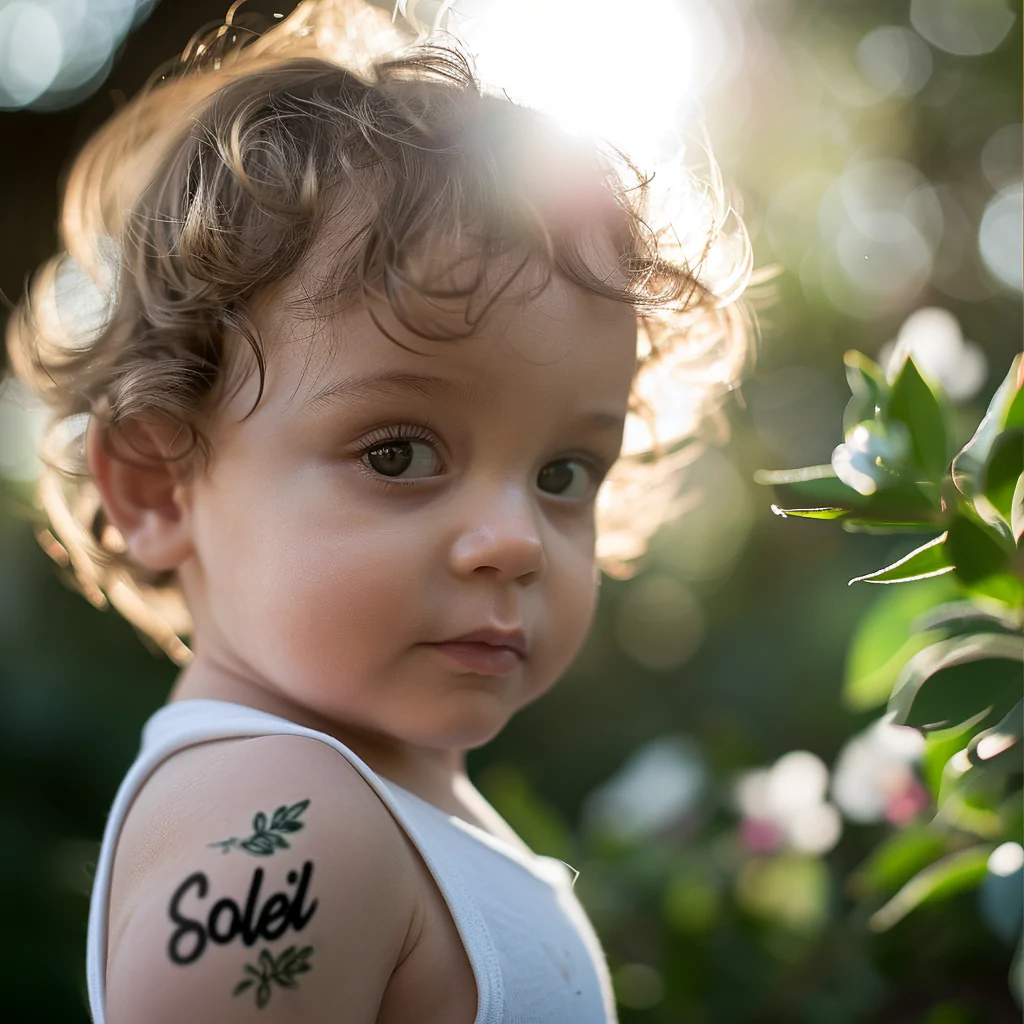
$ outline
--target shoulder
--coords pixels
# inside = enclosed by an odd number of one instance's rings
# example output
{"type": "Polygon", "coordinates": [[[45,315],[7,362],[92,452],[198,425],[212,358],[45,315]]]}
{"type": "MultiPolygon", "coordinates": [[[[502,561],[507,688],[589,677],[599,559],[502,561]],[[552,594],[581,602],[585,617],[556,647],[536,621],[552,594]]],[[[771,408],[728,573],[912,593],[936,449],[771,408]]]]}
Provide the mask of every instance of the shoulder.
{"type": "Polygon", "coordinates": [[[163,763],[145,783],[132,807],[118,843],[111,894],[107,1002],[109,1024],[131,1020],[156,990],[176,992],[168,1020],[189,1013],[195,1020],[230,1020],[256,1005],[270,1011],[272,998],[289,1011],[306,1007],[314,1018],[337,1010],[337,992],[348,991],[353,1021],[373,1021],[384,988],[408,941],[415,913],[415,877],[397,825],[370,785],[341,754],[317,739],[277,735],[211,742],[182,750],[163,763]]]}
{"type": "MultiPolygon", "coordinates": [[[[299,850],[310,841],[358,822],[358,834],[381,854],[391,845],[395,853],[405,849],[397,823],[367,781],[344,756],[321,741],[299,736],[276,734],[264,736],[219,739],[182,748],[157,766],[137,792],[119,834],[114,862],[111,901],[111,936],[115,938],[118,913],[133,902],[132,896],[140,881],[191,853],[200,837],[207,836],[206,843],[221,843],[232,836],[242,841],[254,834],[252,827],[261,813],[272,820],[275,810],[306,803],[283,830],[275,830],[269,840],[278,851],[299,850]]],[[[207,856],[224,851],[224,847],[208,847],[207,856]]]]}

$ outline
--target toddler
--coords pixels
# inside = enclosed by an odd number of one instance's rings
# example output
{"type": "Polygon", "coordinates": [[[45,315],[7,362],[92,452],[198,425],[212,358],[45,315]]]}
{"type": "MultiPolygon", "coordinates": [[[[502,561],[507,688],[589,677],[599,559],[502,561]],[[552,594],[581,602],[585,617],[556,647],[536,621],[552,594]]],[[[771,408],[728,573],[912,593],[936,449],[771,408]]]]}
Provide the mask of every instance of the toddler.
{"type": "Polygon", "coordinates": [[[617,1019],[604,955],[563,862],[534,853],[470,783],[464,758],[555,685],[586,640],[603,570],[623,577],[674,508],[682,445],[734,383],[750,354],[754,325],[742,293],[750,277],[748,242],[739,222],[727,285],[715,288],[700,266],[722,231],[721,191],[710,188],[712,219],[697,264],[683,257],[698,221],[677,198],[677,222],[659,227],[649,181],[618,151],[564,136],[541,115],[483,91],[453,38],[408,39],[380,10],[352,1],[307,4],[258,39],[231,23],[195,41],[176,71],[158,77],[88,142],[68,176],[61,224],[66,250],[40,271],[12,322],[8,342],[14,368],[52,407],[40,496],[50,524],[42,539],[97,606],[110,602],[182,668],[166,704],[153,714],[108,815],[90,902],[87,987],[95,1024],[220,1024],[248,1020],[400,1024],[599,1024],[617,1019]]]}

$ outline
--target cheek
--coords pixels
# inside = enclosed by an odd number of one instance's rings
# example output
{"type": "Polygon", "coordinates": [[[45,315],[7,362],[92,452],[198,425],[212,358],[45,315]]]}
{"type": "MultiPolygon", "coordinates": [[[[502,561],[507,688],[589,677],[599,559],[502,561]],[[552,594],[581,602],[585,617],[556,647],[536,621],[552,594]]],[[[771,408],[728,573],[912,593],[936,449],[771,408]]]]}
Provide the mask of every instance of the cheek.
{"type": "Polygon", "coordinates": [[[210,611],[226,637],[245,656],[281,671],[319,674],[329,670],[337,673],[340,656],[350,663],[366,659],[373,644],[382,647],[400,624],[409,629],[410,606],[415,596],[417,546],[409,531],[383,530],[378,517],[349,512],[343,516],[336,504],[323,503],[300,479],[271,483],[234,477],[221,480],[216,490],[203,493],[196,505],[196,541],[208,588],[210,611]]]}
{"type": "Polygon", "coordinates": [[[594,619],[598,595],[598,581],[592,558],[586,558],[583,553],[578,552],[550,576],[546,624],[544,628],[551,677],[547,685],[553,685],[569,666],[583,645],[594,619]]]}
{"type": "Polygon", "coordinates": [[[262,638],[278,652],[267,652],[287,670],[305,675],[337,674],[340,664],[372,673],[387,659],[398,655],[406,644],[418,641],[416,611],[429,597],[416,591],[421,574],[414,537],[383,536],[379,526],[348,521],[319,524],[306,520],[302,532],[292,531],[260,552],[266,579],[253,581],[251,593],[259,604],[251,610],[251,621],[260,623],[262,638]]]}

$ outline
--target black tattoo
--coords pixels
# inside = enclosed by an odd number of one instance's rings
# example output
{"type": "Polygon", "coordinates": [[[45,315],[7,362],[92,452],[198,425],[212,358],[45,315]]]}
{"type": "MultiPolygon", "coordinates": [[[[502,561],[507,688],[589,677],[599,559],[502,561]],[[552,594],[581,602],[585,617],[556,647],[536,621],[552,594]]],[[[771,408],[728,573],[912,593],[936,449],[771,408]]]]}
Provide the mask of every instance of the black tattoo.
{"type": "Polygon", "coordinates": [[[318,901],[314,899],[307,910],[302,910],[313,868],[311,860],[303,863],[301,879],[295,870],[287,872],[287,882],[299,885],[292,899],[286,893],[276,892],[268,898],[257,916],[256,909],[264,873],[262,867],[254,870],[244,911],[230,898],[221,898],[211,907],[205,923],[183,915],[178,906],[190,888],[195,887],[200,900],[206,897],[209,885],[206,873],[196,872],[187,877],[174,892],[169,909],[169,917],[177,926],[169,941],[168,950],[171,960],[177,964],[186,965],[198,959],[204,951],[208,940],[223,945],[241,935],[244,945],[251,947],[258,939],[274,940],[280,937],[290,925],[297,931],[303,930],[317,909],[318,901]],[[182,942],[192,937],[190,949],[182,950],[182,942]]]}
{"type": "Polygon", "coordinates": [[[306,960],[313,951],[313,946],[306,946],[297,950],[295,946],[290,946],[282,952],[276,961],[270,951],[265,949],[259,955],[259,970],[248,964],[244,965],[244,971],[252,976],[238,983],[233,992],[236,997],[258,981],[259,985],[255,992],[257,1009],[267,1006],[271,993],[271,981],[275,982],[285,988],[298,988],[293,976],[311,970],[311,966],[306,960]]]}
{"type": "Polygon", "coordinates": [[[268,824],[266,813],[258,812],[254,816],[252,825],[254,834],[246,839],[240,840],[236,837],[206,845],[212,848],[220,847],[225,855],[233,846],[242,849],[254,856],[268,856],[273,854],[276,849],[288,849],[291,845],[279,834],[299,831],[306,826],[298,819],[309,805],[311,801],[308,799],[290,806],[282,805],[276,809],[268,824]]]}

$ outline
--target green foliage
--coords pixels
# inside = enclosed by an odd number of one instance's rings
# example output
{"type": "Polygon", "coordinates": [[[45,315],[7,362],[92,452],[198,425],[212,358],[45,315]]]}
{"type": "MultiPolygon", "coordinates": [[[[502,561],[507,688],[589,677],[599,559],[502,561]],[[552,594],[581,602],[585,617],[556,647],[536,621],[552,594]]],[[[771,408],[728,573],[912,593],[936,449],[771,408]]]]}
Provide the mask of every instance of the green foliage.
{"type": "Polygon", "coordinates": [[[915,824],[894,833],[876,848],[864,864],[850,877],[848,885],[851,892],[859,896],[888,895],[900,888],[922,869],[938,860],[947,850],[945,839],[934,830],[922,825],[915,824]]]}
{"type": "Polygon", "coordinates": [[[884,704],[892,692],[901,669],[911,656],[935,639],[926,634],[931,629],[940,627],[923,618],[940,602],[953,602],[959,593],[958,585],[945,574],[915,587],[892,587],[883,592],[865,614],[854,638],[848,649],[844,683],[844,703],[853,711],[866,710],[884,704]]]}
{"type": "Polygon", "coordinates": [[[955,569],[952,553],[947,543],[949,535],[948,531],[916,549],[889,566],[871,573],[852,579],[849,584],[857,582],[890,583],[908,582],[942,575],[955,569]]]}
{"type": "Polygon", "coordinates": [[[924,380],[912,359],[907,357],[890,390],[888,409],[889,424],[901,423],[906,427],[910,440],[910,468],[936,482],[940,481],[946,469],[948,440],[944,415],[936,393],[924,380]]]}
{"type": "MultiPolygon", "coordinates": [[[[982,914],[996,933],[1006,937],[1010,918],[995,913],[993,892],[1013,884],[991,869],[993,842],[1021,842],[1022,734],[1024,730],[1024,564],[1019,547],[1024,528],[1024,356],[1017,354],[970,441],[953,457],[948,402],[940,386],[923,375],[909,354],[898,352],[887,373],[860,352],[846,352],[845,363],[852,396],[843,416],[844,441],[833,452],[831,466],[756,474],[756,482],[777,486],[781,496],[804,502],[803,507],[771,508],[779,515],[840,520],[844,528],[888,532],[910,528],[942,531],[893,563],[852,579],[849,583],[900,584],[930,580],[931,593],[888,599],[866,616],[851,645],[846,682],[847,703],[864,709],[887,700],[892,723],[917,728],[926,738],[923,773],[939,807],[933,825],[947,828],[952,843],[971,833],[989,842],[947,851],[935,833],[906,832],[879,848],[851,880],[852,890],[867,898],[901,880],[901,888],[868,919],[873,930],[887,930],[918,906],[982,884],[982,914]]],[[[1019,943],[1010,985],[1021,1003],[1021,921],[1012,917],[1019,943]]]]}
{"type": "Polygon", "coordinates": [[[938,641],[915,654],[900,671],[889,704],[889,710],[895,713],[893,723],[928,730],[951,727],[965,721],[981,709],[1003,716],[1020,694],[1021,675],[1020,668],[1024,642],[1019,636],[977,633],[938,641]],[[986,662],[983,672],[978,672],[978,662],[986,662]]]}
{"type": "Polygon", "coordinates": [[[869,920],[869,927],[876,931],[883,931],[890,928],[915,908],[925,903],[947,898],[965,889],[975,887],[982,882],[987,871],[987,864],[993,848],[989,845],[979,845],[947,855],[917,873],[881,908],[869,920]]]}

